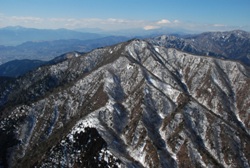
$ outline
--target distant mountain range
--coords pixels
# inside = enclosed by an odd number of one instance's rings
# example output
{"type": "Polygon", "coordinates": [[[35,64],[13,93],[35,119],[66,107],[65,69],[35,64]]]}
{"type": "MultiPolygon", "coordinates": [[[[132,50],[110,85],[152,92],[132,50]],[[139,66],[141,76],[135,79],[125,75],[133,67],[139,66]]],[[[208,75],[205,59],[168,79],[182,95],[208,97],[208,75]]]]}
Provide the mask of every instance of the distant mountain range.
{"type": "Polygon", "coordinates": [[[29,60],[26,59],[22,60],[16,60],[10,61],[4,64],[0,65],[0,76],[13,77],[17,77],[22,75],[26,73],[31,70],[32,70],[46,63],[45,61],[35,60],[29,60]]]}
{"type": "Polygon", "coordinates": [[[36,41],[38,42],[42,41],[46,41],[66,39],[75,39],[84,40],[100,38],[106,36],[104,35],[98,34],[96,33],[80,32],[72,30],[64,29],[42,29],[28,28],[17,26],[13,27],[10,27],[0,28],[0,45],[6,45],[4,46],[14,45],[18,45],[25,42],[30,41],[36,41]]]}
{"type": "Polygon", "coordinates": [[[75,51],[84,52],[88,52],[95,48],[108,46],[111,45],[121,42],[123,42],[129,39],[129,37],[119,36],[106,36],[108,37],[97,38],[99,39],[83,40],[76,39],[62,40],[47,41],[39,42],[34,42],[30,41],[16,46],[0,46],[0,64],[2,64],[15,59],[34,59],[47,61],[52,59],[55,57],[68,52],[75,51]]]}
{"type": "Polygon", "coordinates": [[[150,30],[140,29],[139,28],[135,29],[127,29],[108,31],[100,29],[90,28],[85,28],[72,30],[66,29],[43,29],[29,28],[18,26],[13,26],[9,27],[0,28],[0,45],[11,46],[16,46],[28,41],[39,42],[43,41],[66,40],[73,39],[84,40],[95,39],[103,37],[112,36],[125,36],[130,38],[133,37],[137,37],[154,36],[164,34],[187,34],[194,33],[184,29],[162,28],[150,30]]]}
{"type": "Polygon", "coordinates": [[[35,69],[42,66],[49,65],[57,64],[58,63],[67,60],[65,59],[70,59],[79,55],[81,55],[84,53],[74,52],[69,52],[64,54],[63,54],[49,61],[34,60],[24,59],[20,60],[16,60],[10,61],[1,65],[0,66],[0,77],[5,77],[16,78],[25,74],[26,73],[35,69]]]}
{"type": "Polygon", "coordinates": [[[238,30],[233,31],[223,32],[208,32],[195,35],[186,35],[181,37],[168,35],[159,36],[148,40],[152,43],[169,48],[175,48],[182,51],[194,54],[206,56],[211,56],[226,59],[236,60],[240,61],[245,64],[250,65],[250,33],[244,31],[238,30]]]}

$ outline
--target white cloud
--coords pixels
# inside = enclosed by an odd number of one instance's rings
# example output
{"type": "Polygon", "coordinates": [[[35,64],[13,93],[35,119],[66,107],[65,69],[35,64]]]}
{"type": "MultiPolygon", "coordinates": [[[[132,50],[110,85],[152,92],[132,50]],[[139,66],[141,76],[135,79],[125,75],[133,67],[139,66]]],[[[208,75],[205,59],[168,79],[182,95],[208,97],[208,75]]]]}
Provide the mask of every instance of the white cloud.
{"type": "Polygon", "coordinates": [[[107,19],[108,22],[113,23],[127,23],[130,21],[122,19],[108,18],[110,19],[107,19]]]}
{"type": "Polygon", "coordinates": [[[20,16],[22,17],[17,16],[13,16],[9,18],[10,21],[19,22],[26,22],[24,23],[31,22],[42,22],[44,19],[36,17],[24,17],[20,16]]]}
{"type": "Polygon", "coordinates": [[[180,22],[181,21],[177,20],[172,21],[177,24],[180,23],[180,22]]]}
{"type": "Polygon", "coordinates": [[[96,27],[104,29],[118,29],[135,28],[139,28],[137,27],[146,25],[147,22],[139,20],[130,20],[111,18],[106,19],[94,18],[81,18],[77,19],[73,18],[49,18],[47,24],[51,24],[53,23],[55,27],[59,27],[58,26],[66,28],[83,28],[87,27],[90,28],[96,28],[96,27]]]}
{"type": "Polygon", "coordinates": [[[106,30],[114,30],[136,28],[142,28],[145,30],[151,30],[161,28],[184,29],[194,31],[222,31],[236,29],[250,29],[248,24],[244,28],[240,27],[234,27],[225,25],[220,23],[210,24],[204,24],[192,22],[186,22],[177,20],[172,20],[164,19],[156,21],[138,20],[134,20],[115,18],[99,19],[101,18],[44,18],[28,16],[7,16],[0,12],[0,27],[13,26],[20,26],[38,28],[46,28],[50,29],[65,28],[71,29],[80,28],[98,28],[106,30]]]}
{"type": "Polygon", "coordinates": [[[158,26],[148,25],[143,28],[146,30],[151,30],[160,28],[160,26],[158,26]]]}
{"type": "Polygon", "coordinates": [[[226,27],[226,25],[222,24],[213,24],[214,27],[226,27]]]}
{"type": "Polygon", "coordinates": [[[43,18],[28,16],[7,16],[3,14],[0,14],[0,27],[13,26],[18,26],[35,27],[39,27],[45,23],[45,19],[43,18]]]}
{"type": "Polygon", "coordinates": [[[163,19],[159,21],[158,20],[157,24],[170,24],[171,22],[170,21],[166,19],[163,19]]]}

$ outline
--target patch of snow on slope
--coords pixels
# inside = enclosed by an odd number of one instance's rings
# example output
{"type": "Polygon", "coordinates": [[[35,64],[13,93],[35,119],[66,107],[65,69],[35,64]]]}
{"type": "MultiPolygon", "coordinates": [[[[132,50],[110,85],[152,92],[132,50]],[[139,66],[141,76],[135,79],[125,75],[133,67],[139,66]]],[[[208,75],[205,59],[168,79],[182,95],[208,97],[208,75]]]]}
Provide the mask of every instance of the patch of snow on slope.
{"type": "Polygon", "coordinates": [[[98,118],[97,118],[95,113],[88,115],[87,117],[79,121],[72,130],[71,133],[72,134],[80,133],[81,132],[85,132],[85,130],[84,129],[88,127],[92,128],[96,128],[96,127],[100,126],[100,124],[98,118]]]}
{"type": "Polygon", "coordinates": [[[77,53],[75,53],[75,57],[79,57],[79,54],[77,53]]]}
{"type": "Polygon", "coordinates": [[[159,48],[155,46],[155,48],[154,46],[155,51],[159,53],[159,48]]]}
{"type": "Polygon", "coordinates": [[[154,86],[157,88],[158,88],[165,94],[175,102],[176,102],[178,97],[180,93],[180,91],[177,91],[179,90],[173,88],[172,86],[157,80],[153,79],[154,78],[149,77],[149,80],[153,85],[154,86]]]}
{"type": "Polygon", "coordinates": [[[144,144],[140,146],[136,149],[135,150],[131,150],[129,151],[132,157],[136,160],[140,162],[143,166],[147,167],[145,160],[146,154],[144,151],[144,148],[146,144],[145,142],[144,144]]]}

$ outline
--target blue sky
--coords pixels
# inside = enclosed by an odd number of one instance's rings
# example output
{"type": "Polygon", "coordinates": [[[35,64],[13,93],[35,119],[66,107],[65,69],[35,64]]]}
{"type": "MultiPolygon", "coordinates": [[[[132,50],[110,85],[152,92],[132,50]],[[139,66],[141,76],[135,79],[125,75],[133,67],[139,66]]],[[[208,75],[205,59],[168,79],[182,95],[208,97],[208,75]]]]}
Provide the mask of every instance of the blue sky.
{"type": "Polygon", "coordinates": [[[67,28],[71,29],[80,28],[99,28],[107,30],[127,29],[132,28],[154,29],[166,27],[179,29],[178,28],[203,31],[212,30],[222,30],[241,29],[250,31],[250,0],[0,0],[0,27],[21,25],[20,26],[39,28],[67,28]]]}

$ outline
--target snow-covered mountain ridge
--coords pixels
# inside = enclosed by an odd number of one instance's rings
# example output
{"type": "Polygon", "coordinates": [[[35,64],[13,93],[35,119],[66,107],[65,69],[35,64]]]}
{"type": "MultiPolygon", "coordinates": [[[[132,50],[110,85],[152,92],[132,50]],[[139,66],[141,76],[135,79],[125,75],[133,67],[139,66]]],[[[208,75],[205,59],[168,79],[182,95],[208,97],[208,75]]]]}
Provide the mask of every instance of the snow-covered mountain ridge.
{"type": "Polygon", "coordinates": [[[66,60],[57,64],[42,67],[19,78],[12,83],[1,86],[0,91],[1,118],[0,133],[1,148],[0,165],[6,167],[122,167],[249,167],[250,163],[250,115],[250,68],[238,62],[194,55],[146,41],[140,40],[132,40],[114,46],[98,49],[86,54],[66,60]]]}
{"type": "Polygon", "coordinates": [[[162,46],[167,47],[175,48],[182,51],[198,55],[218,57],[219,58],[235,60],[240,61],[245,64],[250,65],[250,33],[244,31],[238,30],[223,32],[207,32],[195,35],[189,35],[182,37],[168,35],[164,35],[147,40],[153,44],[162,46]]]}

